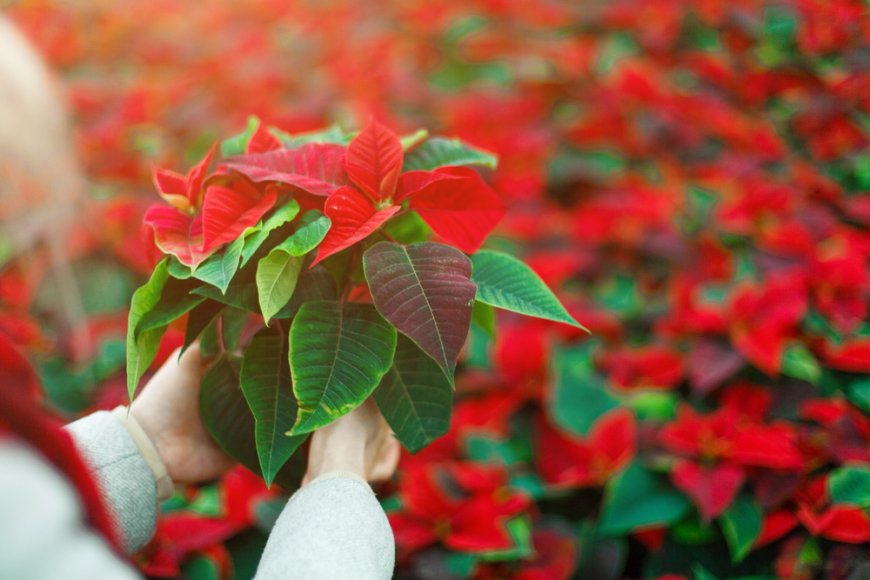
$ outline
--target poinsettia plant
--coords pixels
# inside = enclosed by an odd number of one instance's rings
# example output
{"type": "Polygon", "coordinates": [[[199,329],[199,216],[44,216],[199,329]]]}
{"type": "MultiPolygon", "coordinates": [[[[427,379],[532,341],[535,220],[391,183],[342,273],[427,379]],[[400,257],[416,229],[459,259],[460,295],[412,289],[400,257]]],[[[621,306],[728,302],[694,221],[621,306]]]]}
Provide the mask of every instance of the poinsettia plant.
{"type": "Polygon", "coordinates": [[[153,183],[166,204],[154,205],[144,217],[164,255],[147,283],[133,294],[127,342],[128,390],[131,398],[156,353],[163,333],[172,322],[186,316],[185,348],[197,340],[212,361],[201,386],[201,412],[209,431],[227,452],[271,482],[279,476],[291,478],[299,474],[290,458],[310,433],[349,412],[372,396],[403,446],[414,453],[447,431],[450,421],[455,367],[474,317],[485,327],[497,308],[581,327],[530,267],[508,254],[479,248],[505,213],[504,203],[473,167],[495,167],[495,156],[454,139],[431,137],[424,130],[403,138],[375,120],[354,136],[335,128],[294,137],[253,120],[246,131],[221,143],[222,160],[212,169],[216,146],[186,176],[157,168],[153,183]]]}

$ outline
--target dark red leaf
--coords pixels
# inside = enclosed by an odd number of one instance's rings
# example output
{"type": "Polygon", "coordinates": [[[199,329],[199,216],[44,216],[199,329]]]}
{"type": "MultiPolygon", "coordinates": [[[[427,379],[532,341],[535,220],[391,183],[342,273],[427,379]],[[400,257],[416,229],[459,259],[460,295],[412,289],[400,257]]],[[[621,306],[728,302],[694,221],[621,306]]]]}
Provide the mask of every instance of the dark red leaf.
{"type": "Polygon", "coordinates": [[[375,306],[381,314],[401,332],[410,338],[437,362],[451,380],[459,353],[468,335],[476,286],[471,280],[471,261],[459,251],[449,246],[433,243],[420,243],[407,246],[382,241],[368,249],[364,256],[364,269],[375,306]]]}

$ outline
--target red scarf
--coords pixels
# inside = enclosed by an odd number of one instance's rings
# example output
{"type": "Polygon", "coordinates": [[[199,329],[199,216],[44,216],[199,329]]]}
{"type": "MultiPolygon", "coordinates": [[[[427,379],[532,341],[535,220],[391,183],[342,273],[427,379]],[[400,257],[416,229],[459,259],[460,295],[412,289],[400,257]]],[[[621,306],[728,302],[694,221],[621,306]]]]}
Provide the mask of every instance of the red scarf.
{"type": "Polygon", "coordinates": [[[77,491],[86,513],[87,523],[105,537],[117,551],[121,545],[110,516],[101,496],[98,486],[88,468],[81,458],[70,435],[62,427],[62,423],[42,409],[38,402],[40,391],[35,374],[28,363],[1,332],[0,335],[0,438],[9,437],[25,442],[35,449],[60,472],[64,475],[77,491]]]}

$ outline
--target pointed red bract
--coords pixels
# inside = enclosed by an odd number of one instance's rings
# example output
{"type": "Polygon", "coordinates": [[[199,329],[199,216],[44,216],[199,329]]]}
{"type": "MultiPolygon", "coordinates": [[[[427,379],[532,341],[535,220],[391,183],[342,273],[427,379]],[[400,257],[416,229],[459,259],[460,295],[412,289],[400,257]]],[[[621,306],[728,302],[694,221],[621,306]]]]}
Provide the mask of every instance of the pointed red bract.
{"type": "Polygon", "coordinates": [[[202,200],[202,187],[206,173],[213,157],[216,147],[214,144],[200,162],[189,171],[186,177],[173,171],[156,168],[154,170],[153,182],[158,192],[165,201],[180,211],[187,212],[196,210],[200,207],[202,200]]]}
{"type": "Polygon", "coordinates": [[[232,187],[212,186],[208,188],[203,205],[202,215],[203,229],[203,251],[209,253],[224,244],[234,240],[246,229],[256,224],[263,215],[271,209],[278,197],[273,187],[268,187],[263,195],[253,186],[245,182],[235,182],[232,187]]]}
{"type": "Polygon", "coordinates": [[[352,181],[375,201],[382,201],[391,199],[395,193],[404,156],[402,145],[397,135],[385,126],[372,119],[368,124],[348,145],[346,163],[346,170],[352,181]]]}
{"type": "Polygon", "coordinates": [[[246,149],[246,154],[254,154],[263,153],[275,150],[280,149],[282,145],[281,141],[270,132],[268,130],[264,124],[260,123],[254,133],[249,140],[246,149]]]}
{"type": "Polygon", "coordinates": [[[172,206],[182,211],[188,211],[191,207],[187,193],[187,183],[185,177],[173,171],[159,168],[154,168],[153,177],[153,183],[159,194],[164,200],[172,206]]]}
{"type": "Polygon", "coordinates": [[[192,216],[167,206],[152,206],[146,213],[144,217],[144,223],[152,227],[154,231],[154,239],[156,244],[164,253],[176,256],[181,263],[194,268],[209,255],[203,250],[203,224],[202,215],[192,216]]]}
{"type": "Polygon", "coordinates": [[[308,143],[297,149],[281,149],[264,153],[243,156],[230,159],[225,162],[226,166],[240,173],[256,183],[267,181],[272,181],[289,185],[315,195],[328,196],[342,186],[347,185],[349,181],[344,166],[346,148],[336,144],[308,143]]]}
{"type": "Polygon", "coordinates": [[[463,177],[444,172],[415,170],[402,173],[399,177],[396,193],[393,199],[395,203],[399,203],[436,182],[447,180],[452,180],[461,179],[463,177]]]}
{"type": "Polygon", "coordinates": [[[700,514],[705,521],[710,521],[724,512],[732,502],[744,480],[744,472],[739,466],[728,464],[722,464],[710,467],[705,467],[690,461],[679,461],[670,475],[675,486],[688,495],[696,505],[700,514]]]}
{"type": "Polygon", "coordinates": [[[344,249],[365,238],[400,210],[400,206],[392,206],[377,210],[368,198],[361,192],[352,187],[347,186],[338,190],[328,198],[324,208],[325,215],[330,218],[332,224],[326,236],[319,247],[317,257],[312,266],[326,258],[344,249]]]}
{"type": "Polygon", "coordinates": [[[506,213],[504,205],[497,193],[488,186],[474,170],[462,167],[448,167],[437,170],[441,173],[462,179],[455,179],[434,181],[410,197],[410,205],[440,237],[467,253],[473,253],[477,251],[485,239],[506,213]]]}

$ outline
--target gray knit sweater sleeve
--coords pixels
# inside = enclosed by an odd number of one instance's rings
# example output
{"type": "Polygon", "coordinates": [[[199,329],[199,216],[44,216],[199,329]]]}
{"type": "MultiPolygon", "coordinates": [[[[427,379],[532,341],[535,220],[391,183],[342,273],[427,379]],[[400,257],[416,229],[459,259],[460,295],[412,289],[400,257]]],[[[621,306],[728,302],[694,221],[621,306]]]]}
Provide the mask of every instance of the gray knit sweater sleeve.
{"type": "Polygon", "coordinates": [[[67,428],[85,459],[94,472],[107,504],[123,540],[126,551],[132,553],[144,546],[154,534],[157,514],[157,487],[153,473],[127,430],[120,421],[107,412],[97,412],[72,423],[67,428]]]}
{"type": "Polygon", "coordinates": [[[337,472],[318,479],[296,492],[288,502],[274,527],[266,545],[255,580],[274,580],[296,578],[311,580],[379,580],[392,578],[395,556],[395,545],[391,528],[384,512],[369,485],[360,479],[337,472]]]}

